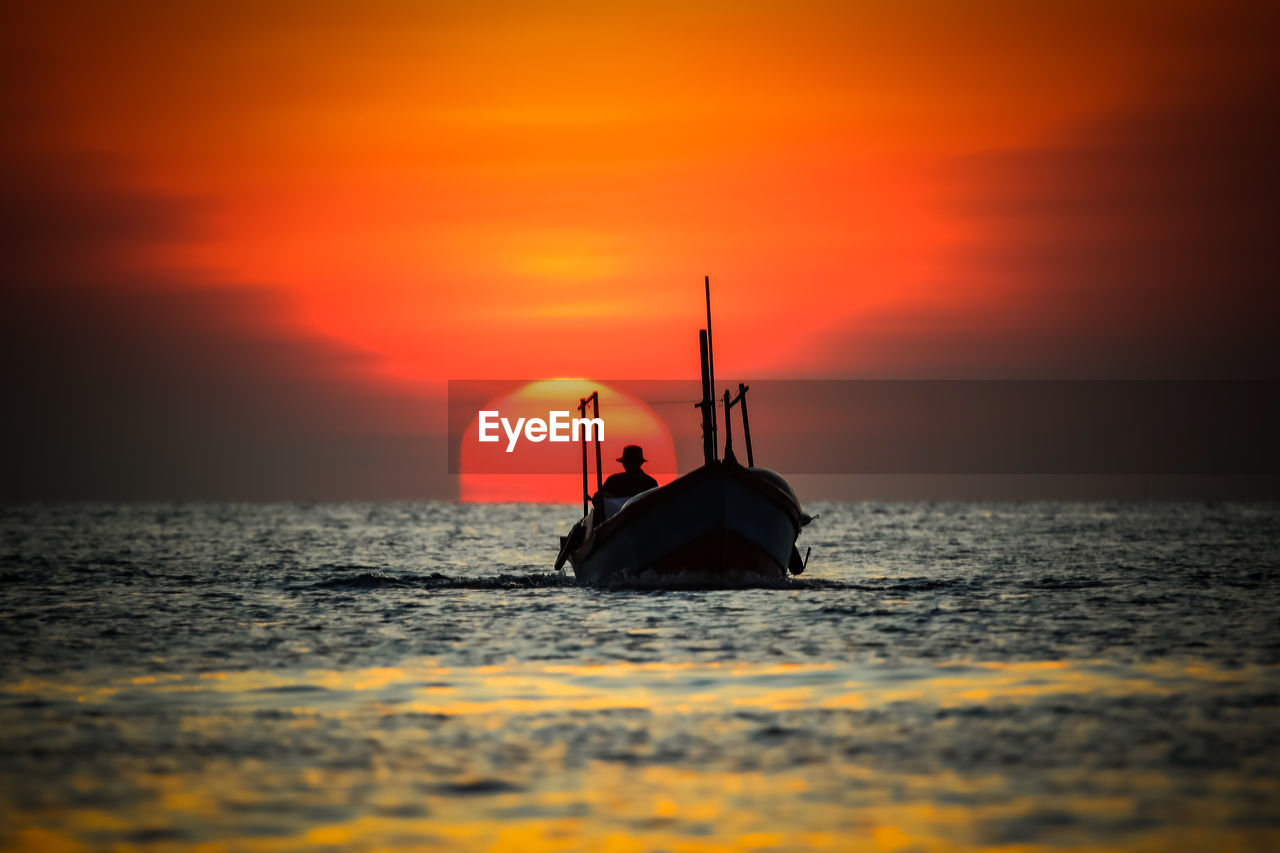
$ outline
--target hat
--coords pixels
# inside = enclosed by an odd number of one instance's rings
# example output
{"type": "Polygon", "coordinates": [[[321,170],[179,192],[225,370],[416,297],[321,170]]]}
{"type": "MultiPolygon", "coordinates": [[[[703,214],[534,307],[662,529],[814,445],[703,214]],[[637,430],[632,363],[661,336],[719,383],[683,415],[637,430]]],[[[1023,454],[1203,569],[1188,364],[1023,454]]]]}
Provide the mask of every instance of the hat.
{"type": "Polygon", "coordinates": [[[641,464],[647,461],[643,456],[643,451],[641,447],[637,445],[627,445],[624,449],[622,455],[617,460],[625,465],[630,464],[641,464]]]}

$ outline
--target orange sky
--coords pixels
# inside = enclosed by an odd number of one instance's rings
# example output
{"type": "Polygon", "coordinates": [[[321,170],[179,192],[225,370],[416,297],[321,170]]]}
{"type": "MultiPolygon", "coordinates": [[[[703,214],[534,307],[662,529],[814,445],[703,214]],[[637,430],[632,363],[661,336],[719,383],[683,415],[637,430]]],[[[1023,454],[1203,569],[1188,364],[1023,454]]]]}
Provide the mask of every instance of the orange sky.
{"type": "MultiPolygon", "coordinates": [[[[1224,2],[933,2],[905,3],[57,3],[12,12],[6,28],[7,169],[33,197],[145,210],[121,236],[110,223],[94,232],[94,262],[161,288],[260,293],[271,307],[235,320],[236,330],[343,351],[341,382],[391,382],[398,392],[438,395],[446,378],[581,376],[684,378],[695,372],[702,275],[711,274],[717,297],[717,362],[744,376],[1136,376],[1254,374],[1265,346],[1255,301],[1275,278],[1267,237],[1227,225],[1273,221],[1275,169],[1247,174],[1247,168],[1274,160],[1276,74],[1265,34],[1276,17],[1268,4],[1224,2]]],[[[87,239],[58,225],[62,245],[32,262],[43,269],[87,239]]]]}

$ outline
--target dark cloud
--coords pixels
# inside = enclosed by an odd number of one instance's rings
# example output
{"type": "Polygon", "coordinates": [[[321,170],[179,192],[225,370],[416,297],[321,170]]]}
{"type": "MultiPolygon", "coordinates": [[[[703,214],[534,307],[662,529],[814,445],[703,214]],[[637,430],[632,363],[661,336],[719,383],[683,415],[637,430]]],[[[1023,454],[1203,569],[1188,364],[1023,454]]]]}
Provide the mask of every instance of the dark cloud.
{"type": "Polygon", "coordinates": [[[442,403],[371,381],[372,356],[288,331],[288,302],[272,289],[142,272],[135,259],[142,248],[181,233],[199,208],[123,190],[103,164],[67,158],[60,163],[24,160],[22,169],[11,168],[0,202],[5,267],[0,276],[0,338],[4,357],[3,498],[286,498],[309,499],[441,497],[450,495],[443,438],[433,434],[437,419],[443,431],[442,403]]]}
{"type": "Polygon", "coordinates": [[[1250,26],[1249,15],[1204,22],[1203,32],[1178,34],[1179,72],[1168,71],[1160,85],[1132,104],[1059,130],[1035,143],[955,161],[937,177],[949,194],[947,216],[970,235],[964,246],[930,260],[940,271],[924,286],[940,298],[892,302],[858,316],[831,345],[832,363],[896,366],[896,375],[947,377],[1106,378],[1277,378],[1275,342],[1280,285],[1280,72],[1267,37],[1274,27],[1250,26]]]}
{"type": "Polygon", "coordinates": [[[1249,66],[1219,80],[1217,87],[1193,86],[1154,94],[1146,107],[1121,113],[1066,133],[1058,141],[1035,148],[998,153],[962,164],[960,212],[986,236],[975,250],[959,259],[956,285],[990,286],[1002,297],[1001,308],[1019,310],[1029,332],[1055,345],[1058,365],[1090,372],[1164,376],[1275,377],[1274,318],[1280,305],[1280,249],[1275,241],[1280,215],[1280,70],[1249,66]]]}

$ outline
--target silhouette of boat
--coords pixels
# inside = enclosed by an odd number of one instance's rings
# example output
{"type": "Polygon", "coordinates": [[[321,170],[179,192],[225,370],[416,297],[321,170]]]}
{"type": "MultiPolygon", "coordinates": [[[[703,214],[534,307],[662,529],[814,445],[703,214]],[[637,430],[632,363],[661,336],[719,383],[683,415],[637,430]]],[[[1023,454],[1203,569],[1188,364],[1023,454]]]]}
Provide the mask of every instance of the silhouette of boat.
{"type": "MultiPolygon", "coordinates": [[[[705,280],[708,328],[700,330],[702,400],[695,405],[701,409],[704,464],[669,483],[626,499],[593,501],[589,492],[587,444],[583,443],[583,516],[562,540],[555,567],[560,572],[570,562],[578,583],[596,586],[705,587],[777,583],[805,570],[808,555],[802,561],[795,543],[803,527],[813,519],[802,510],[794,490],[780,474],[754,466],[746,401],[748,386],[739,383],[737,396],[723,391],[725,442],[723,457],[718,456],[709,281],[705,280]],[[739,464],[733,449],[731,415],[736,406],[740,412],[748,465],[739,464]]],[[[595,417],[599,417],[599,392],[595,392],[577,405],[584,419],[590,403],[595,417]]],[[[595,451],[597,492],[601,486],[600,449],[597,437],[595,451]]]]}

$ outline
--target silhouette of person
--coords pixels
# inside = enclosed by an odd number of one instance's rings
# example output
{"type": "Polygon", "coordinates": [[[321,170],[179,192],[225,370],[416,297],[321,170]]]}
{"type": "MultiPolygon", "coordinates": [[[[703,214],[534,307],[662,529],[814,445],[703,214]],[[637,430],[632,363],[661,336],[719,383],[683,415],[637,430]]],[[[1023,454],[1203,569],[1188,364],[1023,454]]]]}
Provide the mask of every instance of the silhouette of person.
{"type": "Polygon", "coordinates": [[[604,481],[601,488],[593,497],[593,503],[598,513],[604,511],[604,498],[628,498],[658,486],[657,481],[642,470],[642,465],[647,461],[644,457],[642,448],[637,445],[629,445],[624,448],[622,455],[616,460],[623,464],[625,471],[613,474],[604,481]]]}

